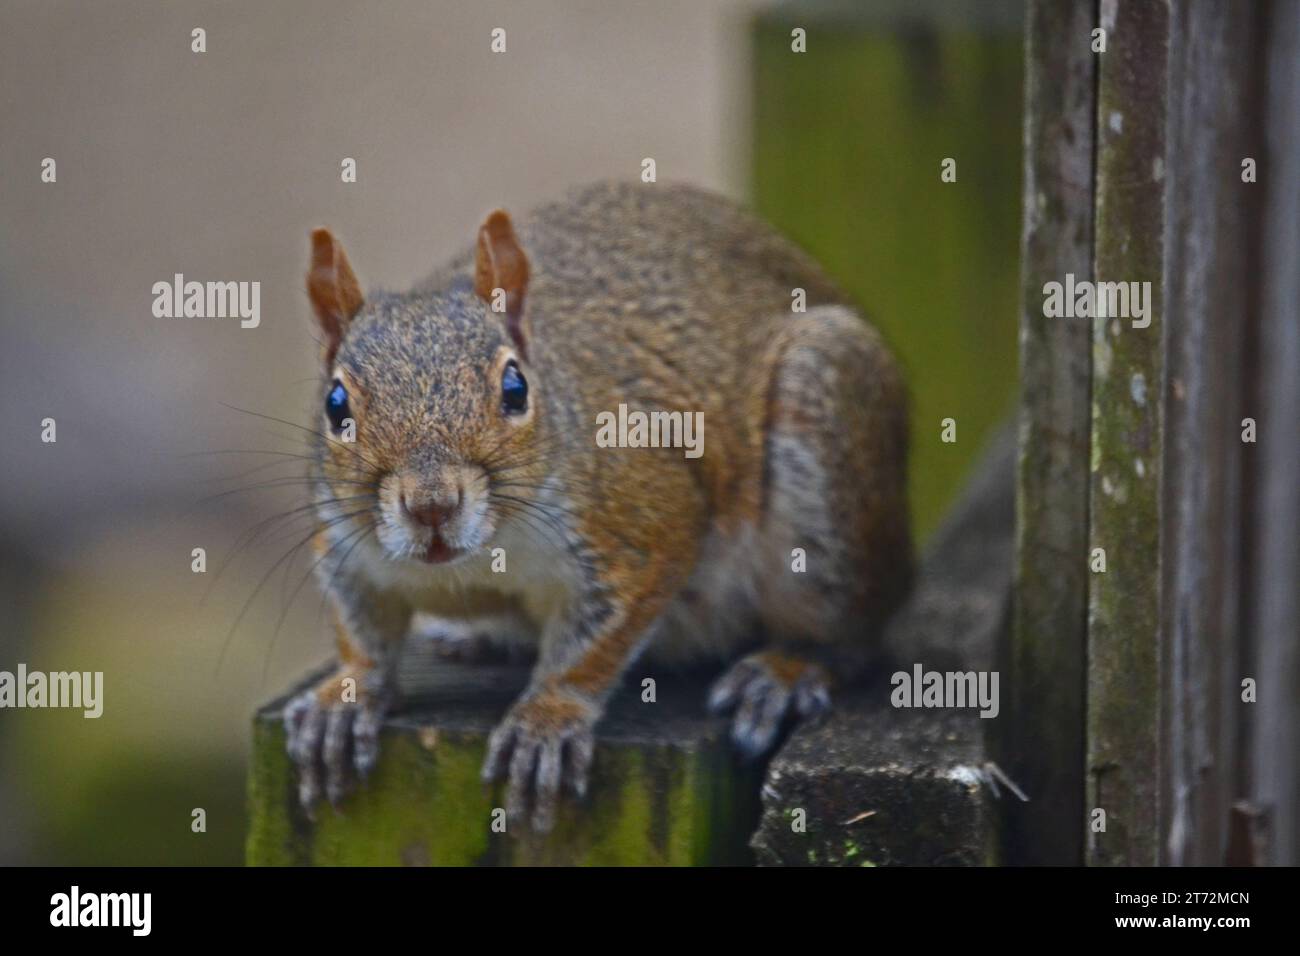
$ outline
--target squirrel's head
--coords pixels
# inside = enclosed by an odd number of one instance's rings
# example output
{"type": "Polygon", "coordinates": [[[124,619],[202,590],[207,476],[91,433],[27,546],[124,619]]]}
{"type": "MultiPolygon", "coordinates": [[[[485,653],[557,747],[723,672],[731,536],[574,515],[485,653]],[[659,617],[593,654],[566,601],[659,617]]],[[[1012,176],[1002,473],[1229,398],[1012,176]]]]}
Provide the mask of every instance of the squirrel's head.
{"type": "Polygon", "coordinates": [[[454,281],[445,289],[364,300],[341,244],[325,229],[312,233],[312,263],[306,284],[322,337],[323,382],[320,397],[317,511],[330,539],[340,546],[373,533],[389,559],[447,563],[484,547],[505,519],[524,514],[542,457],[535,453],[538,385],[527,360],[527,339],[522,311],[529,266],[507,215],[499,210],[490,215],[479,232],[474,278],[454,281]]]}

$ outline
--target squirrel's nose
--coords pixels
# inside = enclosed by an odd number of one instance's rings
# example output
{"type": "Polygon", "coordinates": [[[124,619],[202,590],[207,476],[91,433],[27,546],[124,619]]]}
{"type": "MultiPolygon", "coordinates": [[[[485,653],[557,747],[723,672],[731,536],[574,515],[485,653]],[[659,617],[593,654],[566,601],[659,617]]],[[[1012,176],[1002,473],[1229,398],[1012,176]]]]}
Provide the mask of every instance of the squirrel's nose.
{"type": "Polygon", "coordinates": [[[460,495],[458,491],[456,501],[450,505],[441,503],[435,500],[413,503],[408,501],[405,494],[401,495],[400,501],[402,509],[407,516],[416,523],[436,530],[449,521],[456,511],[460,502],[460,495]]]}

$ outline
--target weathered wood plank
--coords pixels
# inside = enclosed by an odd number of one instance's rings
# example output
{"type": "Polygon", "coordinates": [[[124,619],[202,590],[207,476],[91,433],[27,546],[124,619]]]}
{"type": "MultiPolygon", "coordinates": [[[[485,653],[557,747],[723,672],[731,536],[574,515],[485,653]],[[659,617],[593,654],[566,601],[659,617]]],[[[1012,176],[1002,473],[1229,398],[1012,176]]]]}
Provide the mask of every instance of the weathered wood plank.
{"type": "Polygon", "coordinates": [[[1296,423],[1300,421],[1300,206],[1300,4],[1286,0],[1268,3],[1264,60],[1267,68],[1265,129],[1267,140],[1261,178],[1267,199],[1261,248],[1260,362],[1254,414],[1262,433],[1251,447],[1258,484],[1250,583],[1253,611],[1247,625],[1254,639],[1249,671],[1258,681],[1249,764],[1251,803],[1265,814],[1261,863],[1300,866],[1300,588],[1300,454],[1296,423]]]}
{"type": "Polygon", "coordinates": [[[1163,177],[1166,158],[1166,67],[1168,51],[1168,6],[1163,3],[1125,3],[1103,0],[1099,17],[1108,37],[1108,51],[1100,57],[1098,82],[1094,275],[1098,282],[1150,282],[1150,325],[1139,329],[1126,317],[1093,320],[1092,425],[1090,476],[1090,549],[1105,549],[1107,570],[1090,576],[1087,705],[1087,810],[1105,810],[1105,832],[1089,828],[1087,859],[1094,864],[1154,865],[1158,861],[1160,798],[1158,782],[1160,589],[1161,535],[1160,487],[1163,455],[1161,405],[1164,384],[1161,339],[1165,318],[1162,302],[1163,177]]]}
{"type": "Polygon", "coordinates": [[[996,749],[1002,764],[1033,798],[1033,806],[1006,819],[1008,860],[1028,864],[1077,864],[1083,856],[1084,684],[1087,586],[1089,405],[1091,338],[1087,321],[1044,316],[1044,284],[1064,281],[1068,273],[1083,281],[1092,278],[1092,197],[1096,58],[1089,46],[1096,19],[1094,3],[1035,0],[1028,5],[1026,37],[1026,90],[1020,333],[1020,400],[1014,605],[1011,646],[1005,657],[1007,712],[998,725],[996,749]]]}
{"type": "Polygon", "coordinates": [[[1241,786],[1236,740],[1245,714],[1240,695],[1242,632],[1240,545],[1244,535],[1241,421],[1247,413],[1243,361],[1258,305],[1256,251],[1260,186],[1242,181],[1241,158],[1259,155],[1260,86],[1256,11],[1220,4],[1177,2],[1170,5],[1167,139],[1164,186],[1164,314],[1178,320],[1164,323],[1165,360],[1161,594],[1162,727],[1160,861],[1169,864],[1221,865],[1226,857],[1231,806],[1241,786]]]}

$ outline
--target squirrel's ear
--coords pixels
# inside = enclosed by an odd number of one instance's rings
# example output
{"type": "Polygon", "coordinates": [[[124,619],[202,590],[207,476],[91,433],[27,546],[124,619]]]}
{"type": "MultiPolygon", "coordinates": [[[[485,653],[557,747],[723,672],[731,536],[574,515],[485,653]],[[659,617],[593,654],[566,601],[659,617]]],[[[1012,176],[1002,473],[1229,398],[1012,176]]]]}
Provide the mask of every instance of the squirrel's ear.
{"type": "Polygon", "coordinates": [[[478,233],[475,270],[475,292],[491,307],[504,306],[504,314],[508,333],[521,353],[526,353],[526,337],[522,321],[523,304],[529,275],[528,259],[519,242],[508,214],[502,210],[496,210],[487,217],[478,233]]]}
{"type": "Polygon", "coordinates": [[[307,288],[315,314],[324,336],[325,361],[327,365],[332,363],[348,323],[360,309],[364,301],[356,278],[341,245],[327,229],[317,229],[311,234],[312,250],[311,266],[307,276],[307,288]]]}

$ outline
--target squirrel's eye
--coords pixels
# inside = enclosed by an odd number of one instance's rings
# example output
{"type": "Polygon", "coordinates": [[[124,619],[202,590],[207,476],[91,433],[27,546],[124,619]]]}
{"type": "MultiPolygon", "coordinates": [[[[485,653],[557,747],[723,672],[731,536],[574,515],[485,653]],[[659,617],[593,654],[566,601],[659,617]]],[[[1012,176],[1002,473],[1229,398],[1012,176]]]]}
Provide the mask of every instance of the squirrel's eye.
{"type": "Polygon", "coordinates": [[[526,409],[528,389],[526,380],[513,360],[507,363],[503,371],[502,382],[502,395],[503,407],[508,414],[522,413],[526,409]]]}
{"type": "Polygon", "coordinates": [[[339,380],[335,379],[326,399],[326,413],[333,428],[337,431],[342,430],[344,420],[350,417],[347,389],[339,380]]]}

